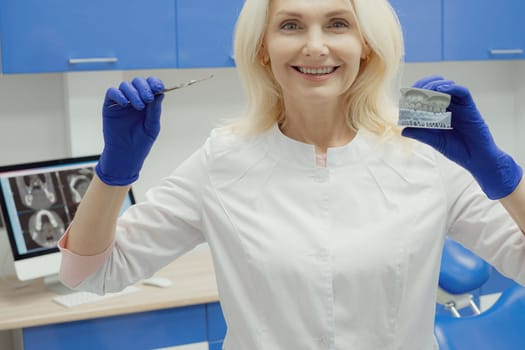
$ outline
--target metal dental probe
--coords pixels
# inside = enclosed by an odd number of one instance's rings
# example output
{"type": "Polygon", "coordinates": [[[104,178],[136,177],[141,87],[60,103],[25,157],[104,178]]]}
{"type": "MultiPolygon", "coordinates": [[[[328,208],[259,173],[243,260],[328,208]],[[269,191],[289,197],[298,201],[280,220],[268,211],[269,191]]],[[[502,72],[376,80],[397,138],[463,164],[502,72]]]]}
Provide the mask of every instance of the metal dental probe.
{"type": "MultiPolygon", "coordinates": [[[[160,92],[155,94],[157,95],[176,90],[184,88],[189,86],[213,78],[213,73],[208,76],[203,78],[191,80],[175,85],[171,87],[166,88],[160,92]]],[[[110,105],[107,107],[110,108],[117,106],[121,106],[117,103],[115,103],[110,105]]]]}

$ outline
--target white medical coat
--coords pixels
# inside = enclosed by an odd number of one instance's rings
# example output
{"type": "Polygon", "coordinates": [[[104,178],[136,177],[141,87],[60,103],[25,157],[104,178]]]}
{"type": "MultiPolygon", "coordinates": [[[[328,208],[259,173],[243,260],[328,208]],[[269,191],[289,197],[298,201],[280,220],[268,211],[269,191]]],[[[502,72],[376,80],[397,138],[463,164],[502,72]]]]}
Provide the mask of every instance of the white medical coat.
{"type": "Polygon", "coordinates": [[[468,173],[427,146],[394,137],[384,140],[363,130],[347,146],[328,149],[326,168],[316,166],[314,147],[288,138],[275,126],[257,137],[241,138],[223,130],[215,130],[202,148],[146,195],[146,201],[131,208],[119,220],[114,249],[101,268],[82,282],[78,288],[99,292],[115,291],[148,276],[203,241],[208,243],[213,257],[221,303],[228,327],[224,350],[313,350],[326,349],[349,350],[434,350],[433,323],[441,253],[445,235],[457,239],[486,259],[506,275],[525,283],[525,247],[523,235],[498,201],[489,201],[468,173]]]}

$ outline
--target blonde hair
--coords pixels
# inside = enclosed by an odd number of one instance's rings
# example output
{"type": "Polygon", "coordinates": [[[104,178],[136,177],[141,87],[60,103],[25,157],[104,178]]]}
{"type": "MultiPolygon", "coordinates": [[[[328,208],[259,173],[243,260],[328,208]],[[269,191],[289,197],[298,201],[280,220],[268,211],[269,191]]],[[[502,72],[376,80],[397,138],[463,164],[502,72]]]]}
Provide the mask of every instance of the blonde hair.
{"type": "MultiPolygon", "coordinates": [[[[354,82],[345,95],[346,121],[348,127],[355,131],[362,128],[381,135],[397,129],[396,124],[398,116],[396,96],[399,86],[399,70],[403,55],[403,40],[401,28],[397,16],[387,0],[346,0],[356,18],[363,41],[370,48],[370,55],[361,64],[360,71],[354,82]]],[[[261,49],[269,20],[270,0],[246,0],[237,22],[234,43],[234,53],[237,69],[246,92],[246,109],[243,117],[236,121],[234,127],[244,133],[259,133],[268,129],[276,122],[282,122],[284,108],[282,95],[280,87],[273,77],[270,66],[262,61],[261,49]]]]}

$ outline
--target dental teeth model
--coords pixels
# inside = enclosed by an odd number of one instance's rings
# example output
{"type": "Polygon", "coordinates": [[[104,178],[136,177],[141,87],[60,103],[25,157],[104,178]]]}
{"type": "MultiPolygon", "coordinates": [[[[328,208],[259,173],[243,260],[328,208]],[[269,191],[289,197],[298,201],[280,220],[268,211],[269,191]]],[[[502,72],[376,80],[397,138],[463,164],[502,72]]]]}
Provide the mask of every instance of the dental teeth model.
{"type": "Polygon", "coordinates": [[[450,95],[430,90],[415,88],[402,88],[399,103],[399,108],[400,106],[398,125],[402,126],[437,129],[452,129],[451,124],[451,113],[446,110],[450,103],[451,98],[450,95]]]}

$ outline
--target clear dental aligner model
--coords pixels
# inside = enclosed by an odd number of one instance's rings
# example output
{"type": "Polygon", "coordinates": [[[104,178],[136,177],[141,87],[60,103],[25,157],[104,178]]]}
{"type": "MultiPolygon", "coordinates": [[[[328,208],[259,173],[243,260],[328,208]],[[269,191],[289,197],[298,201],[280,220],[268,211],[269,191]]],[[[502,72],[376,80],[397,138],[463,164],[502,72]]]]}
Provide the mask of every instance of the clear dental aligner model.
{"type": "Polygon", "coordinates": [[[430,90],[415,88],[402,88],[399,103],[400,109],[398,125],[402,126],[437,129],[451,129],[451,113],[446,110],[450,103],[451,98],[450,95],[430,90]]]}

